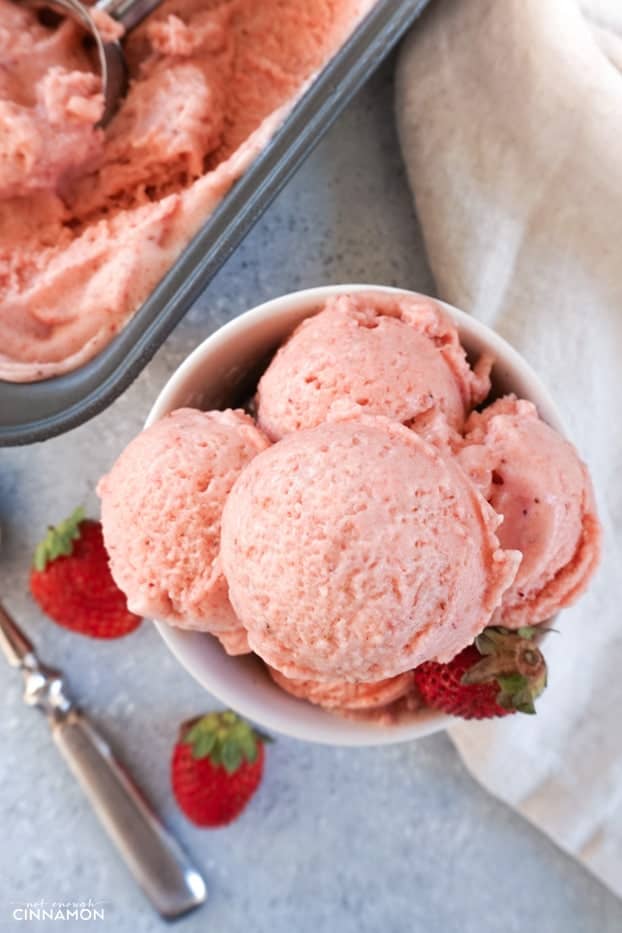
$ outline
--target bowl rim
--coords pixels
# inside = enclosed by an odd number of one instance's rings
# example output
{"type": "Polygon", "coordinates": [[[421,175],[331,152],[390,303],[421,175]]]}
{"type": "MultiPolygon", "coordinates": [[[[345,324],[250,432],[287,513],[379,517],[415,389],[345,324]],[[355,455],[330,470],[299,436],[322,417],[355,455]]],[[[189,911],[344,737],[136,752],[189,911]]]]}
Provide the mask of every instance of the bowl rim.
{"type": "MultiPolygon", "coordinates": [[[[153,622],[168,648],[187,672],[218,700],[263,727],[297,739],[333,746],[361,746],[386,745],[409,741],[442,731],[452,724],[465,721],[433,710],[424,710],[408,721],[388,725],[348,719],[326,710],[321,710],[326,729],[296,718],[293,713],[290,719],[275,709],[260,712],[224,678],[213,679],[201,660],[192,649],[193,638],[205,638],[207,633],[173,627],[160,620],[153,622]]],[[[432,297],[406,289],[382,285],[357,283],[353,284],[325,285],[303,289],[273,298],[249,309],[220,327],[197,345],[172,373],[154,401],[145,422],[145,429],[178,406],[172,403],[180,389],[203,365],[206,357],[211,357],[255,327],[286,312],[308,309],[310,317],[324,300],[337,295],[367,292],[410,297],[432,297]]],[[[433,298],[462,333],[468,333],[468,338],[486,345],[495,358],[503,361],[527,388],[521,395],[534,402],[541,417],[564,436],[566,432],[559,410],[544,383],[520,353],[490,327],[460,309],[437,298],[433,298]]],[[[309,702],[291,697],[293,711],[296,705],[307,707],[309,702]]]]}

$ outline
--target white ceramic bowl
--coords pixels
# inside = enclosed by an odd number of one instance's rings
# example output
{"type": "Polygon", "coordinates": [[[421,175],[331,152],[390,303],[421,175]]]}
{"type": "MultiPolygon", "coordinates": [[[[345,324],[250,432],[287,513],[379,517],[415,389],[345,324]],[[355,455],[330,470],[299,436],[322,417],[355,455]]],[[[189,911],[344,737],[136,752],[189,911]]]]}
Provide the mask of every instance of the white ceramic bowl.
{"type": "MultiPolygon", "coordinates": [[[[334,745],[379,745],[415,739],[446,728],[451,718],[433,711],[414,714],[410,720],[389,727],[347,719],[289,695],[275,685],[258,659],[252,655],[235,657],[227,656],[216,639],[206,634],[184,630],[156,622],[163,639],[182,665],[212,694],[225,704],[269,730],[274,730],[296,738],[334,745]]],[[[314,288],[284,296],[255,307],[228,323],[201,343],[175,371],[158,397],[147,419],[147,426],[178,407],[223,408],[238,405],[245,392],[249,394],[270,355],[303,319],[313,314],[325,299],[336,294],[360,291],[373,291],[392,294],[413,294],[404,290],[368,285],[344,285],[314,288]]],[[[563,433],[561,418],[547,390],[523,358],[497,334],[470,316],[449,305],[441,303],[456,326],[469,357],[475,359],[485,350],[491,352],[496,360],[493,371],[493,389],[496,395],[511,391],[534,402],[542,418],[563,433]]]]}

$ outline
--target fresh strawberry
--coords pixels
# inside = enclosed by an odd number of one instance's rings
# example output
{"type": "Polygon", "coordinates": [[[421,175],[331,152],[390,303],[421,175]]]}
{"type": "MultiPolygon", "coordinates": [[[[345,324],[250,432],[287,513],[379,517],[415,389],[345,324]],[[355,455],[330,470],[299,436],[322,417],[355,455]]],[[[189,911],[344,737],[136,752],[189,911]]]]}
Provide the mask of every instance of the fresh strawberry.
{"type": "Polygon", "coordinates": [[[425,662],[414,670],[415,683],[427,706],[467,719],[481,719],[505,716],[514,712],[535,713],[534,701],[543,691],[546,685],[547,673],[546,662],[533,640],[535,629],[526,628],[513,632],[505,629],[492,627],[487,629],[469,646],[448,663],[425,662]]]}
{"type": "Polygon", "coordinates": [[[125,596],[115,583],[110,572],[107,553],[103,541],[101,525],[98,521],[85,519],[83,508],[77,508],[70,517],[55,527],[50,527],[47,536],[36,548],[30,579],[30,591],[45,613],[61,626],[90,637],[107,639],[121,637],[135,630],[142,620],[128,610],[125,596]]]}
{"type": "Polygon", "coordinates": [[[183,725],[173,752],[171,767],[171,778],[174,795],[181,809],[190,820],[199,826],[216,827],[228,824],[239,815],[255,792],[262,778],[264,763],[264,744],[271,740],[257,731],[231,711],[222,712],[212,712],[183,725]]]}

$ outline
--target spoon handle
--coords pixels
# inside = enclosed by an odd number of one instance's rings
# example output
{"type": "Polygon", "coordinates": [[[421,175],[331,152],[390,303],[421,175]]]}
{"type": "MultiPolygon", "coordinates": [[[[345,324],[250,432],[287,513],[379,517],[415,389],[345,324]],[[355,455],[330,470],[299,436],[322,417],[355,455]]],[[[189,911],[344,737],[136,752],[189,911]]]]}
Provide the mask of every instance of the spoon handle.
{"type": "Polygon", "coordinates": [[[144,797],[115,758],[108,744],[80,710],[73,708],[67,716],[50,721],[53,736],[56,744],[90,801],[100,821],[133,875],[157,911],[166,919],[176,918],[203,903],[206,893],[203,879],[177,843],[168,833],[144,797]]]}
{"type": "Polygon", "coordinates": [[[167,831],[146,799],[114,756],[110,746],[66,692],[62,672],[41,662],[31,641],[0,603],[0,650],[11,666],[20,670],[24,679],[24,702],[45,714],[56,744],[90,801],[101,823],[150,901],[164,918],[173,919],[202,904],[206,897],[206,886],[200,874],[175,840],[167,831]]]}

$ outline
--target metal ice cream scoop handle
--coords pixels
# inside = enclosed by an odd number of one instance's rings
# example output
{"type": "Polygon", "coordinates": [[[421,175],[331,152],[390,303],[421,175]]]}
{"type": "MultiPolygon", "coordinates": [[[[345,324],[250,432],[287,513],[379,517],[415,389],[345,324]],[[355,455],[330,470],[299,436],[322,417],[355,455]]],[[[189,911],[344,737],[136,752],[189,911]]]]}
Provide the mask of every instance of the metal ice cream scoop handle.
{"type": "Polygon", "coordinates": [[[80,24],[93,38],[98,57],[104,98],[104,111],[99,125],[104,126],[111,119],[127,89],[128,79],[126,62],[120,41],[104,39],[93,16],[93,11],[105,13],[122,25],[125,34],[139,24],[150,13],[159,6],[162,0],[100,0],[91,7],[86,6],[78,0],[25,0],[26,4],[47,7],[68,16],[80,24]]]}
{"type": "Polygon", "coordinates": [[[200,874],[161,823],[153,810],[127,773],[115,759],[110,746],[73,702],[67,692],[62,672],[43,664],[38,658],[32,643],[0,604],[0,648],[11,666],[21,670],[24,681],[24,701],[46,715],[56,744],[88,797],[99,819],[137,881],[158,912],[167,919],[174,919],[204,902],[206,895],[205,884],[200,874]]]}
{"type": "Polygon", "coordinates": [[[153,10],[159,6],[162,0],[100,0],[95,5],[95,9],[107,14],[121,24],[126,32],[130,31],[147,17],[153,10]]]}

